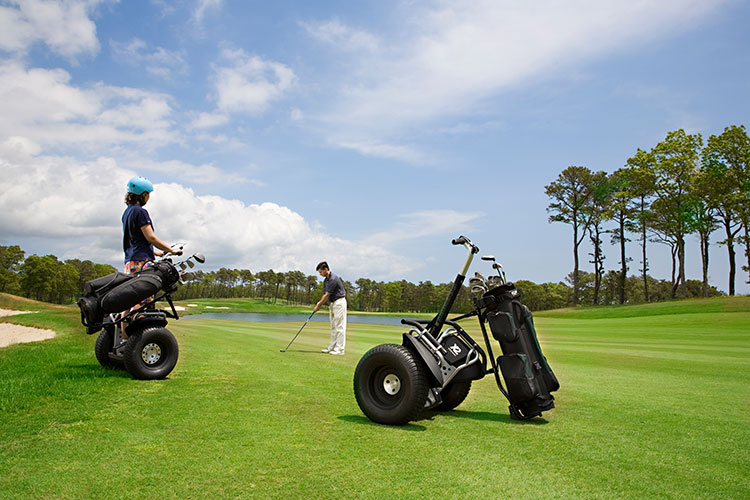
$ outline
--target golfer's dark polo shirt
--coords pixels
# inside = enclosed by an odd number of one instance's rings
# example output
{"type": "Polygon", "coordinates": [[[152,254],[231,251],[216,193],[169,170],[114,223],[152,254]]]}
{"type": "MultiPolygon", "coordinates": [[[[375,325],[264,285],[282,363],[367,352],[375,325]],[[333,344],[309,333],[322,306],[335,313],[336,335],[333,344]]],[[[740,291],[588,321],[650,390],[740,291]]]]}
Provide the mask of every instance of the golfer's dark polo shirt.
{"type": "Polygon", "coordinates": [[[345,297],[346,293],[342,282],[340,278],[331,272],[328,277],[324,278],[324,293],[329,293],[329,303],[332,303],[341,298],[345,297]]]}

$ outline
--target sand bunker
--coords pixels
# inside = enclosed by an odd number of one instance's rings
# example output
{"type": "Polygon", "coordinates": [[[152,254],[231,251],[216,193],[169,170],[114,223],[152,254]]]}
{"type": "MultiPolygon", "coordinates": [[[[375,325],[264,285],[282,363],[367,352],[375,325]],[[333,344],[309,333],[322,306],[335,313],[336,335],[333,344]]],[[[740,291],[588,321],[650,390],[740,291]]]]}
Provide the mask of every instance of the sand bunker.
{"type": "MultiPolygon", "coordinates": [[[[7,323],[0,323],[0,348],[17,343],[24,343],[49,339],[55,337],[55,332],[51,330],[45,330],[29,327],[7,323]]],[[[0,309],[0,317],[14,315],[27,314],[31,312],[27,311],[16,311],[0,309]]]]}

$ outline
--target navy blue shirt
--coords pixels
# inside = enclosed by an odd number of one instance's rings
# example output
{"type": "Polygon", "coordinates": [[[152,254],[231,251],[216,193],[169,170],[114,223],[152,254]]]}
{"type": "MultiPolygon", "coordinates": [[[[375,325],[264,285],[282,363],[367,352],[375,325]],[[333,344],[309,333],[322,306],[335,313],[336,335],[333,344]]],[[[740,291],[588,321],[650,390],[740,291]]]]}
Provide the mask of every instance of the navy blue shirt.
{"type": "Polygon", "coordinates": [[[329,293],[329,303],[332,303],[337,300],[346,296],[346,293],[341,280],[339,277],[330,272],[329,276],[324,279],[324,293],[329,293]]]}
{"type": "Polygon", "coordinates": [[[125,262],[134,261],[143,261],[154,260],[154,254],[153,247],[146,239],[141,229],[144,225],[149,225],[153,228],[153,224],[147,211],[137,203],[133,203],[128,205],[122,216],[123,230],[123,248],[125,255],[125,262]]]}

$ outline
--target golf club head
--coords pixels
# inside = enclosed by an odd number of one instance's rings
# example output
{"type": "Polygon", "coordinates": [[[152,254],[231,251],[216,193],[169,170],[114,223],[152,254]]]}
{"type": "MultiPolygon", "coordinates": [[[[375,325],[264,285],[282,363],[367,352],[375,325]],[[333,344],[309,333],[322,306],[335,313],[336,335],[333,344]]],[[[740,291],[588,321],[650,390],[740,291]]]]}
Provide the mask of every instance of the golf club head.
{"type": "Polygon", "coordinates": [[[507,283],[507,281],[503,267],[500,263],[496,262],[492,264],[493,269],[497,270],[498,274],[498,275],[502,277],[504,283],[507,283]]]}
{"type": "Polygon", "coordinates": [[[479,295],[481,294],[482,295],[487,292],[487,288],[485,286],[479,285],[475,285],[471,286],[471,293],[479,295]]]}
{"type": "Polygon", "coordinates": [[[495,259],[494,255],[486,255],[481,257],[481,259],[485,261],[495,261],[495,259]]]}
{"type": "Polygon", "coordinates": [[[469,285],[472,286],[486,286],[486,284],[484,280],[475,276],[469,279],[469,285]]]}
{"type": "Polygon", "coordinates": [[[195,253],[193,256],[194,259],[198,262],[202,264],[205,263],[205,258],[202,254],[198,253],[195,253]]]}
{"type": "Polygon", "coordinates": [[[474,277],[477,278],[481,279],[483,282],[486,281],[486,280],[482,274],[478,272],[475,272],[474,277]]]}
{"type": "Polygon", "coordinates": [[[490,276],[487,281],[488,286],[490,289],[495,288],[505,283],[501,276],[490,276]]]}
{"type": "Polygon", "coordinates": [[[186,262],[187,266],[191,268],[192,269],[195,265],[192,260],[187,260],[186,262]]]}

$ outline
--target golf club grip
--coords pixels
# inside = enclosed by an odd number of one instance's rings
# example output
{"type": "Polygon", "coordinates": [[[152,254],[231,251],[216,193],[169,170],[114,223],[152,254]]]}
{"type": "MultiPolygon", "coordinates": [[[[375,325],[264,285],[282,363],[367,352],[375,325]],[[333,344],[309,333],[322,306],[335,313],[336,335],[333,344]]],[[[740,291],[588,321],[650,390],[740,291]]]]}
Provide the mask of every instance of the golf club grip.
{"type": "Polygon", "coordinates": [[[466,243],[467,241],[466,237],[462,235],[452,240],[452,244],[455,245],[462,245],[466,243]]]}

